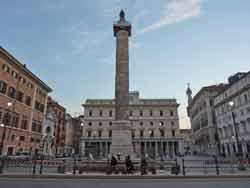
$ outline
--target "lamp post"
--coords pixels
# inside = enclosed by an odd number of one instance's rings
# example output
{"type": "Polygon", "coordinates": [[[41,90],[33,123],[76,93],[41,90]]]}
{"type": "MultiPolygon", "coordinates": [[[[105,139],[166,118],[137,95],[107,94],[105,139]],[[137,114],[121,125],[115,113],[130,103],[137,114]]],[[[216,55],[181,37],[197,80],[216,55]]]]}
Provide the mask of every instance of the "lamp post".
{"type": "Polygon", "coordinates": [[[232,101],[231,101],[228,103],[231,109],[231,114],[233,122],[234,131],[235,133],[233,137],[231,138],[235,138],[236,152],[237,153],[241,152],[239,141],[238,132],[237,126],[236,128],[235,114],[233,110],[235,106],[234,102],[232,101]]]}
{"type": "MultiPolygon", "coordinates": [[[[3,129],[3,132],[0,145],[0,154],[2,155],[3,154],[4,144],[6,133],[6,126],[8,126],[3,123],[5,122],[1,123],[0,125],[3,129]]],[[[6,118],[8,118],[9,112],[8,113],[9,108],[13,105],[12,104],[11,102],[8,102],[7,105],[8,108],[6,114],[6,118]]]]}

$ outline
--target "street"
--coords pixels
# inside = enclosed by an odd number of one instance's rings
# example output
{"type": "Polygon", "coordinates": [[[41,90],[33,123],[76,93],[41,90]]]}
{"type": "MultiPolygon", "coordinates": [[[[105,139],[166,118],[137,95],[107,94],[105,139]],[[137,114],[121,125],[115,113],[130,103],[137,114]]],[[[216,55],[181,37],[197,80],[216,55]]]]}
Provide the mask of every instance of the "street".
{"type": "Polygon", "coordinates": [[[45,187],[62,188],[60,187],[66,188],[70,187],[71,188],[80,188],[84,187],[93,188],[128,188],[126,187],[134,188],[132,187],[141,188],[152,188],[150,187],[159,188],[208,188],[249,188],[250,183],[250,179],[189,179],[171,179],[165,180],[143,179],[138,179],[134,180],[128,179],[129,180],[123,179],[124,180],[112,179],[107,180],[99,179],[95,180],[71,179],[14,179],[2,178],[0,181],[0,188],[10,188],[14,187],[23,188],[34,188],[32,187],[41,188],[45,187]]]}

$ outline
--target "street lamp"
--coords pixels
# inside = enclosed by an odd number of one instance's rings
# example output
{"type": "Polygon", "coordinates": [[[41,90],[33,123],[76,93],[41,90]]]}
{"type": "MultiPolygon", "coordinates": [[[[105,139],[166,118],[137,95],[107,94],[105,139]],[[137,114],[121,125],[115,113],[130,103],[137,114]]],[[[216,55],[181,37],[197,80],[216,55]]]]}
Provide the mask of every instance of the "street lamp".
{"type": "Polygon", "coordinates": [[[232,137],[233,140],[235,137],[236,152],[236,153],[240,153],[241,151],[240,145],[239,143],[238,130],[236,126],[235,115],[234,111],[233,110],[235,106],[235,103],[232,101],[231,101],[227,104],[230,106],[231,110],[231,114],[233,122],[233,125],[235,133],[232,137]]]}

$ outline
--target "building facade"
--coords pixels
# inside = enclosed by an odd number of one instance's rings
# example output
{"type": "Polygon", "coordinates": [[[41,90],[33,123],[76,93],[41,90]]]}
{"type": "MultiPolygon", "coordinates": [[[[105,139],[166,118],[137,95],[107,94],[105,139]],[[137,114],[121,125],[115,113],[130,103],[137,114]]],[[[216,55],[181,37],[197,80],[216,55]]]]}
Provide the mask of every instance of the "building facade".
{"type": "Polygon", "coordinates": [[[196,152],[201,154],[205,154],[214,155],[218,150],[217,142],[216,121],[214,111],[214,99],[225,87],[224,83],[219,85],[215,85],[203,87],[193,98],[192,96],[192,92],[189,86],[186,92],[188,97],[188,103],[187,112],[190,119],[191,126],[194,146],[192,149],[196,152]]]}
{"type": "MultiPolygon", "coordinates": [[[[129,121],[131,122],[132,128],[131,134],[132,136],[134,153],[139,157],[146,154],[153,158],[166,157],[173,157],[178,153],[183,153],[183,139],[179,134],[179,128],[178,105],[175,99],[143,99],[139,98],[139,92],[129,92],[129,121]]],[[[107,157],[110,153],[110,149],[112,134],[112,129],[115,112],[115,102],[111,99],[88,99],[84,105],[83,103],[84,111],[84,124],[82,128],[82,136],[80,144],[80,151],[82,156],[87,156],[91,153],[94,157],[99,158],[107,157]]]]}
{"type": "Polygon", "coordinates": [[[220,152],[225,154],[229,156],[238,153],[250,153],[250,72],[246,73],[238,73],[233,76],[229,77],[228,81],[228,85],[225,90],[218,95],[214,100],[216,118],[220,144],[220,152]]]}
{"type": "Polygon", "coordinates": [[[47,106],[47,94],[53,90],[28,69],[26,65],[21,63],[14,57],[0,46],[0,126],[0,145],[1,149],[0,153],[5,154],[12,155],[18,152],[32,152],[39,151],[42,137],[42,126],[47,106]]]}

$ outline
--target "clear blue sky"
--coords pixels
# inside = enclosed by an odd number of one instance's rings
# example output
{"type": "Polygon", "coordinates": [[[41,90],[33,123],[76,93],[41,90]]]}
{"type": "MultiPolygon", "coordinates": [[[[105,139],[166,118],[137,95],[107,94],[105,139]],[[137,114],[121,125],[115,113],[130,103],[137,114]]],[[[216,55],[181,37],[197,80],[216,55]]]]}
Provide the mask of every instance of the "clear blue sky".
{"type": "Polygon", "coordinates": [[[84,102],[86,98],[110,98],[114,97],[115,40],[112,29],[113,22],[117,20],[120,9],[125,9],[127,18],[132,24],[132,36],[130,42],[130,90],[140,90],[141,97],[148,98],[176,98],[181,105],[179,109],[180,113],[181,127],[189,127],[185,112],[186,100],[185,89],[189,81],[195,94],[202,86],[226,81],[227,77],[238,71],[248,71],[250,67],[250,0],[244,0],[113,0],[41,0],[37,1],[31,0],[1,0],[0,7],[0,45],[6,49],[22,62],[27,64],[30,69],[54,89],[52,96],[63,105],[73,114],[82,111],[80,104],[84,102]]]}

